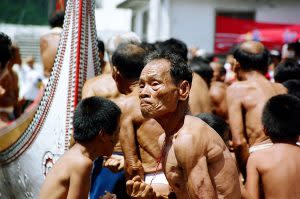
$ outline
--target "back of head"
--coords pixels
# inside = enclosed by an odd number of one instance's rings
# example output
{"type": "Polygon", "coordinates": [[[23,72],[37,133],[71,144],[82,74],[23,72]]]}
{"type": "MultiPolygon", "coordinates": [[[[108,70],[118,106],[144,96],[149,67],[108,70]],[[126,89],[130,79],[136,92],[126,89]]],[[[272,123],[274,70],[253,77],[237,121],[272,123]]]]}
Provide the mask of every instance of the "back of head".
{"type": "Polygon", "coordinates": [[[282,83],[288,90],[288,93],[297,97],[300,99],[300,79],[291,79],[293,80],[289,80],[282,83]]]}
{"type": "Polygon", "coordinates": [[[234,57],[239,63],[242,70],[247,71],[251,71],[253,70],[261,72],[262,74],[266,74],[268,70],[269,61],[270,57],[268,50],[259,42],[251,41],[247,41],[242,43],[237,47],[235,48],[233,53],[234,57]]]}
{"type": "Polygon", "coordinates": [[[143,42],[139,45],[143,48],[144,48],[147,53],[148,53],[152,52],[156,50],[155,44],[146,42],[143,42]]]}
{"type": "Polygon", "coordinates": [[[188,81],[191,86],[192,82],[192,78],[193,76],[192,71],[190,67],[187,63],[182,57],[175,53],[174,53],[167,51],[158,50],[148,54],[145,59],[145,65],[154,60],[164,59],[170,62],[170,72],[171,76],[173,79],[175,84],[176,84],[184,80],[188,81]]]}
{"type": "Polygon", "coordinates": [[[96,97],[92,97],[86,98],[79,102],[75,110],[73,123],[74,129],[74,137],[75,141],[80,142],[86,142],[90,141],[94,138],[99,134],[101,130],[105,133],[109,135],[113,135],[117,128],[121,112],[119,108],[115,103],[110,100],[100,97],[96,97]]]}
{"type": "Polygon", "coordinates": [[[0,74],[5,68],[7,63],[12,57],[12,44],[11,40],[7,34],[0,32],[0,74]]]}
{"type": "Polygon", "coordinates": [[[130,44],[122,43],[124,44],[120,44],[113,54],[112,57],[112,62],[113,66],[117,68],[117,69],[121,74],[124,77],[129,80],[138,80],[139,77],[143,68],[144,68],[144,58],[146,54],[146,51],[141,47],[135,44],[130,44]]]}
{"type": "Polygon", "coordinates": [[[182,57],[187,63],[188,59],[188,51],[187,46],[183,41],[173,38],[171,38],[162,42],[158,43],[158,46],[159,50],[165,51],[169,51],[173,53],[175,53],[182,57]]]}
{"type": "Polygon", "coordinates": [[[202,113],[195,116],[201,119],[217,132],[226,144],[231,139],[230,136],[229,126],[224,119],[218,116],[211,113],[202,113]]]}
{"type": "Polygon", "coordinates": [[[262,123],[266,132],[273,142],[287,142],[296,140],[300,134],[300,124],[299,120],[300,112],[300,99],[294,96],[287,94],[282,95],[278,95],[271,98],[269,100],[266,104],[263,110],[262,119],[262,123]]]}
{"type": "Polygon", "coordinates": [[[60,12],[56,12],[49,20],[49,23],[52,28],[57,27],[63,28],[61,27],[63,27],[64,17],[65,13],[62,11],[58,11],[60,12]]]}
{"type": "Polygon", "coordinates": [[[193,58],[190,62],[190,66],[192,70],[202,77],[205,81],[208,87],[210,87],[210,85],[213,75],[213,71],[212,67],[208,64],[208,62],[200,57],[196,57],[198,58],[193,58]]]}
{"type": "Polygon", "coordinates": [[[108,40],[107,45],[107,51],[110,55],[110,56],[114,53],[118,46],[122,43],[130,43],[137,44],[141,43],[141,41],[139,37],[136,33],[132,32],[126,32],[128,33],[119,34],[112,37],[108,40]]]}
{"type": "Polygon", "coordinates": [[[288,59],[283,62],[279,63],[274,72],[274,78],[276,82],[281,83],[291,79],[300,79],[300,66],[298,62],[294,59],[288,59]]]}

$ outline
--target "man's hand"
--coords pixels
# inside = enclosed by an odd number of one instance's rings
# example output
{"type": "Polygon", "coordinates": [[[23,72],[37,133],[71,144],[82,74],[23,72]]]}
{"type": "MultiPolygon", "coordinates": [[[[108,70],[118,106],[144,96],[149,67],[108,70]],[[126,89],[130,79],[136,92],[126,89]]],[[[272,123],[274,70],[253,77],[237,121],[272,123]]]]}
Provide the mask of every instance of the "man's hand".
{"type": "Polygon", "coordinates": [[[115,173],[120,171],[123,170],[124,166],[124,157],[120,155],[116,155],[114,154],[108,158],[104,163],[104,166],[108,168],[113,172],[115,172],[115,173]]]}
{"type": "Polygon", "coordinates": [[[135,177],[136,176],[140,176],[141,179],[144,179],[144,170],[142,166],[142,164],[140,160],[136,161],[138,162],[128,164],[128,163],[126,164],[125,169],[127,177],[127,179],[131,179],[135,177]]]}
{"type": "Polygon", "coordinates": [[[137,176],[132,179],[133,180],[128,180],[126,183],[126,187],[127,193],[131,198],[144,199],[157,199],[156,195],[151,186],[151,185],[145,183],[140,177],[141,176],[137,176]]]}

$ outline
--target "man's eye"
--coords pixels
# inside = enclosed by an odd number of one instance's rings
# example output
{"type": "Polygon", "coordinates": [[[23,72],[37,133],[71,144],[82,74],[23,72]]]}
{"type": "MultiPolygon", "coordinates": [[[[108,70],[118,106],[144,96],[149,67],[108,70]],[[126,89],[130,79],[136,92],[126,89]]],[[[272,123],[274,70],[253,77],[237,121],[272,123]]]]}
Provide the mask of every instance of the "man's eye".
{"type": "Polygon", "coordinates": [[[150,85],[154,86],[158,86],[160,84],[157,82],[152,82],[152,84],[150,85]]]}
{"type": "Polygon", "coordinates": [[[139,88],[144,88],[146,86],[143,84],[139,84],[139,88]]]}

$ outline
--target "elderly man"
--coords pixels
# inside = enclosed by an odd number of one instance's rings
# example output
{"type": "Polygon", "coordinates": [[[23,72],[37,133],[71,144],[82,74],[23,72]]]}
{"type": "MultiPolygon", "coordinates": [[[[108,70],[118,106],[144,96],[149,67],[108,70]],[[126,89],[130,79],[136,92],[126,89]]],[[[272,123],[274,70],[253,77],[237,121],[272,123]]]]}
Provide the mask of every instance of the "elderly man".
{"type": "MultiPolygon", "coordinates": [[[[237,169],[234,161],[231,156],[229,151],[222,140],[216,132],[200,119],[186,114],[188,113],[188,101],[192,79],[192,72],[184,60],[174,54],[163,52],[155,52],[148,55],[146,59],[146,65],[142,71],[139,82],[139,92],[141,111],[144,117],[149,118],[153,118],[161,125],[165,132],[160,138],[161,154],[159,159],[162,164],[164,172],[171,187],[177,198],[181,199],[192,198],[226,198],[230,199],[241,198],[237,169]]],[[[132,197],[141,198],[157,198],[151,186],[144,183],[138,176],[127,182],[127,191],[132,197]]]]}

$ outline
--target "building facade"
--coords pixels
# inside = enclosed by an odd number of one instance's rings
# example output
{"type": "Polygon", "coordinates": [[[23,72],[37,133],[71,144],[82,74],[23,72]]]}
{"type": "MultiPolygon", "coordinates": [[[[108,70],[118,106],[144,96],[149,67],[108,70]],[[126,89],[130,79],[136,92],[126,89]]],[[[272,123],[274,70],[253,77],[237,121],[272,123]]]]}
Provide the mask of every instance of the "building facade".
{"type": "Polygon", "coordinates": [[[287,23],[300,24],[300,0],[286,0],[284,1],[278,0],[194,0],[127,0],[118,5],[119,8],[128,8],[132,9],[132,20],[131,29],[140,35],[145,41],[152,42],[159,40],[163,40],[172,37],[180,39],[186,42],[189,47],[197,47],[205,49],[209,52],[213,52],[214,46],[216,16],[232,16],[243,19],[251,19],[259,22],[282,23],[287,23]]]}

